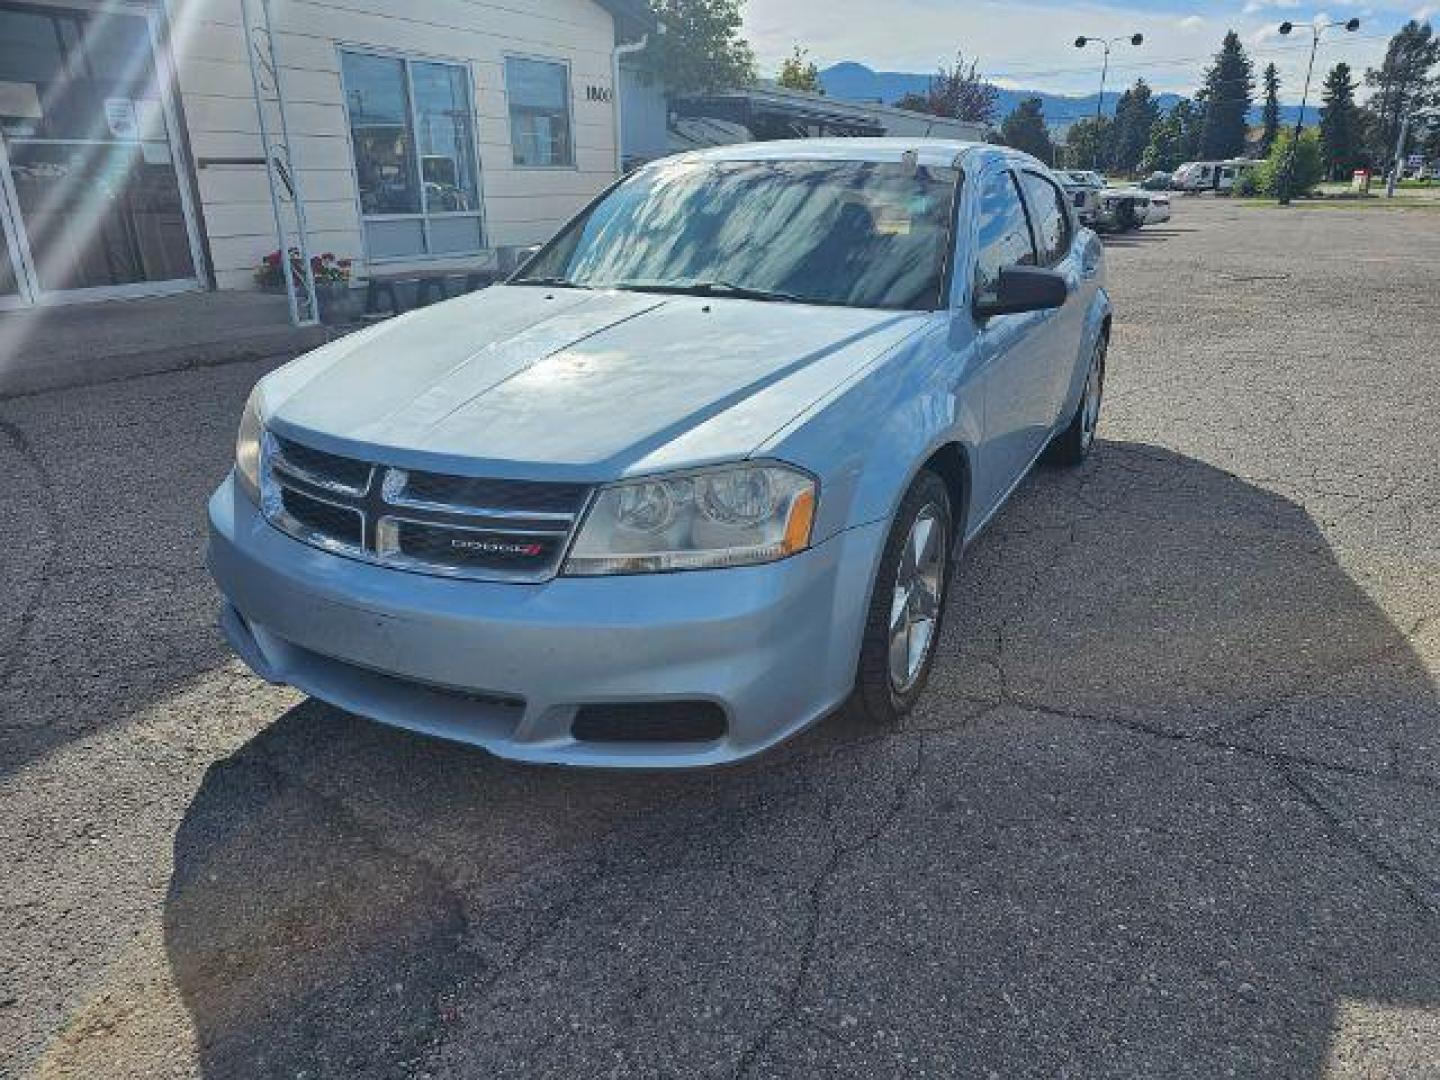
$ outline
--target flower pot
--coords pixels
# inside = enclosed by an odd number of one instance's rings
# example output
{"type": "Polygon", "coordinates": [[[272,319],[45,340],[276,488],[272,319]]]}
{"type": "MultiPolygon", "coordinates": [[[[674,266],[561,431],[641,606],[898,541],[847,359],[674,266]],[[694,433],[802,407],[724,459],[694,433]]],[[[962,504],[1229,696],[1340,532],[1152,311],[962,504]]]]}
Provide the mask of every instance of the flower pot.
{"type": "Polygon", "coordinates": [[[343,325],[354,321],[357,315],[355,297],[357,292],[344,283],[317,283],[315,288],[320,321],[326,325],[343,325]]]}

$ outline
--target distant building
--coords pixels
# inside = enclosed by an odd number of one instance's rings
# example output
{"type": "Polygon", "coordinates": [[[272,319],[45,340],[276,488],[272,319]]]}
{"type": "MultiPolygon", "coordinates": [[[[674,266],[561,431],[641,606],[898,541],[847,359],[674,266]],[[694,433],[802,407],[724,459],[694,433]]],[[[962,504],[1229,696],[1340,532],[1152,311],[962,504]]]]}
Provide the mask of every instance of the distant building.
{"type": "Polygon", "coordinates": [[[660,87],[645,81],[645,75],[637,70],[622,77],[624,120],[623,136],[625,161],[632,164],[698,145],[808,137],[845,137],[908,136],[984,140],[984,125],[916,112],[879,104],[847,101],[767,83],[741,89],[666,98],[660,87]]]}

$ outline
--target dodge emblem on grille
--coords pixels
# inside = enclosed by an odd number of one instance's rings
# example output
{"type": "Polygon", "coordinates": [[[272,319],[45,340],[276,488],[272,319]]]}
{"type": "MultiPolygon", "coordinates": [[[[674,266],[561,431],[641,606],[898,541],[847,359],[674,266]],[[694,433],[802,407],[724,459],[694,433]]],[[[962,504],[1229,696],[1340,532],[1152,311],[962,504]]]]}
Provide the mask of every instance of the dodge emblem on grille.
{"type": "Polygon", "coordinates": [[[538,543],[505,542],[501,541],[452,538],[450,544],[452,548],[479,553],[529,557],[539,556],[544,548],[538,543]]]}

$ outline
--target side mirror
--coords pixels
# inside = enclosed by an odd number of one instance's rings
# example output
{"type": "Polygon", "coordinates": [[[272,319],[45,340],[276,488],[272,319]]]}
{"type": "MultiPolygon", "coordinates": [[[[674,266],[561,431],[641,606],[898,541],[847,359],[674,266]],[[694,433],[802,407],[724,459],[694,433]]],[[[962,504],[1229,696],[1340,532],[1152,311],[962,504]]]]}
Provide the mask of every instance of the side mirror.
{"type": "Polygon", "coordinates": [[[1065,276],[1054,270],[1025,266],[1013,266],[1001,269],[994,295],[983,300],[977,299],[972,306],[972,312],[977,321],[999,315],[1014,314],[1061,308],[1068,298],[1069,292],[1065,276]]]}

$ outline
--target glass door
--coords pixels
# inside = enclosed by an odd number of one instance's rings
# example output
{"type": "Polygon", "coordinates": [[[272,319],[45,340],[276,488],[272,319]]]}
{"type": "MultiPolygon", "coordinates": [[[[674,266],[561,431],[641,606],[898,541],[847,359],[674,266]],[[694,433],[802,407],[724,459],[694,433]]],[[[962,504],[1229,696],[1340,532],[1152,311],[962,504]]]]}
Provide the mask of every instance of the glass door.
{"type": "Polygon", "coordinates": [[[12,270],[18,278],[14,295],[38,299],[125,296],[195,287],[197,260],[191,207],[179,180],[171,135],[172,123],[157,74],[152,26],[147,15],[110,9],[94,12],[76,7],[44,7],[0,1],[0,131],[4,144],[0,182],[9,213],[12,270]]]}
{"type": "MultiPolygon", "coordinates": [[[[23,273],[10,221],[9,208],[0,197],[0,310],[26,306],[30,301],[27,279],[23,273]]],[[[3,146],[0,146],[0,171],[5,167],[3,146]]]]}

